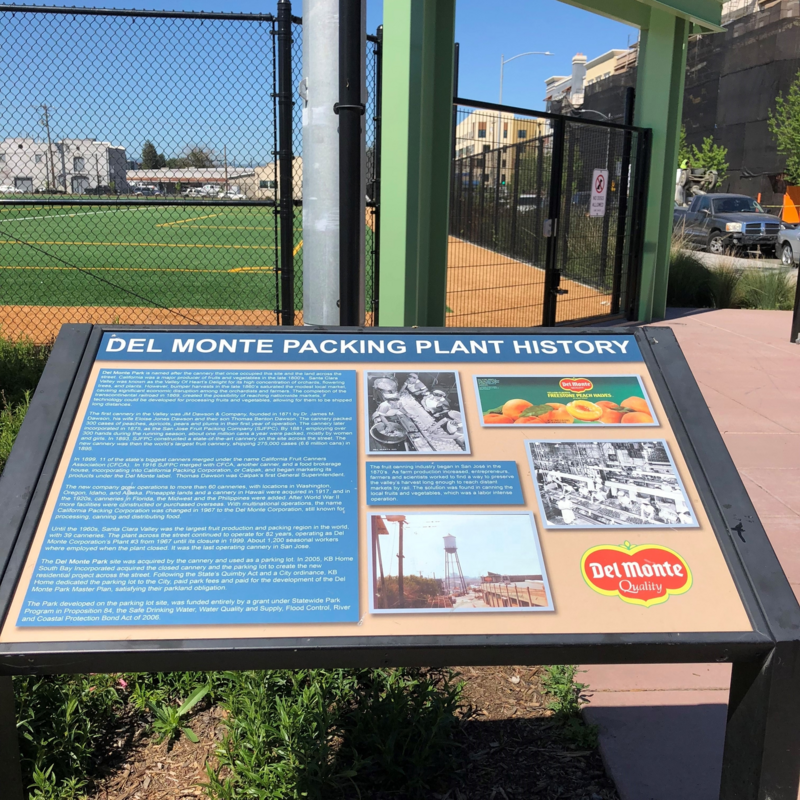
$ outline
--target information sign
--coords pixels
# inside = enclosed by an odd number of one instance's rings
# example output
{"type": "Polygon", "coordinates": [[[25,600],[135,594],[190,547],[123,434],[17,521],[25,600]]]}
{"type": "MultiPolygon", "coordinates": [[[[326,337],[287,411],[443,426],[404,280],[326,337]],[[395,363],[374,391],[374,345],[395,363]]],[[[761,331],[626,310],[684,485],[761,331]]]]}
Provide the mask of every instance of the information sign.
{"type": "Polygon", "coordinates": [[[203,638],[301,636],[353,632],[366,637],[401,633],[528,633],[579,634],[604,629],[627,633],[753,629],[634,334],[575,335],[368,333],[359,334],[196,332],[186,328],[168,332],[104,332],[2,632],[2,642],[46,641],[57,627],[60,640],[184,638],[201,628],[203,638]],[[644,613],[630,604],[600,597],[587,572],[586,552],[623,547],[668,547],[696,576],[690,591],[665,593],[669,576],[660,562],[631,560],[624,574],[603,575],[603,589],[622,597],[653,591],[663,602],[644,613]]]}
{"type": "Polygon", "coordinates": [[[604,217],[606,213],[608,187],[609,171],[605,169],[594,169],[593,172],[590,200],[589,217],[604,217]]]}
{"type": "MultiPolygon", "coordinates": [[[[800,710],[800,611],[677,343],[668,329],[431,330],[63,327],[0,482],[0,675],[78,671],[223,669],[353,665],[728,661],[734,664],[721,797],[797,797],[797,720],[800,710]]],[[[0,768],[13,769],[16,730],[6,677],[0,692],[0,768]]]]}

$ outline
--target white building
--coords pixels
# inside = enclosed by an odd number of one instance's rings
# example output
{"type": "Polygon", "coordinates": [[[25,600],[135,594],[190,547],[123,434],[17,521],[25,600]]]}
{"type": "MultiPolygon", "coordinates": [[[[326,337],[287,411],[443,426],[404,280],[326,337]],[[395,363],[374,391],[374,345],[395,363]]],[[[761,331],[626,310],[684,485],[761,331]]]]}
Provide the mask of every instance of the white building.
{"type": "Polygon", "coordinates": [[[30,138],[16,137],[0,140],[0,184],[16,187],[26,193],[54,191],[76,194],[83,194],[99,187],[108,187],[113,191],[123,192],[127,190],[126,175],[127,162],[125,148],[92,139],[63,139],[49,144],[30,138]]]}

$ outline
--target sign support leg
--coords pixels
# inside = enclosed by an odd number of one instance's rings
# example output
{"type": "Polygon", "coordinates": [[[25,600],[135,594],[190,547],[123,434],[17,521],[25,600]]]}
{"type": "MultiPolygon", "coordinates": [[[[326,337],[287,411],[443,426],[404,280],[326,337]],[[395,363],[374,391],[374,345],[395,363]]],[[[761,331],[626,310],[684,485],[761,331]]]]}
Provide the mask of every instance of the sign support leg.
{"type": "Polygon", "coordinates": [[[800,726],[796,723],[800,715],[800,642],[780,642],[763,660],[753,663],[733,663],[724,752],[720,800],[796,800],[800,781],[800,726]]]}
{"type": "Polygon", "coordinates": [[[16,722],[14,691],[11,677],[0,677],[0,773],[3,783],[3,797],[9,800],[25,800],[26,796],[23,785],[16,722]]]}

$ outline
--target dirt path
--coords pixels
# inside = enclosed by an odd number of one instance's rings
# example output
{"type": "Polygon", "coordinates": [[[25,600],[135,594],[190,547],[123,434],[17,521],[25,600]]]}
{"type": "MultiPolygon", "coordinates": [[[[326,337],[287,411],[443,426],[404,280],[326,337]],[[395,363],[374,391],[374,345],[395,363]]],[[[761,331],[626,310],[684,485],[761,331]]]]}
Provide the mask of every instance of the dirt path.
{"type": "MultiPolygon", "coordinates": [[[[518,327],[537,326],[541,324],[544,289],[544,270],[451,236],[448,247],[447,321],[447,327],[518,327]]],[[[562,279],[560,287],[568,292],[560,298],[557,308],[557,321],[561,322],[609,314],[611,297],[592,288],[567,279],[562,279]]]]}

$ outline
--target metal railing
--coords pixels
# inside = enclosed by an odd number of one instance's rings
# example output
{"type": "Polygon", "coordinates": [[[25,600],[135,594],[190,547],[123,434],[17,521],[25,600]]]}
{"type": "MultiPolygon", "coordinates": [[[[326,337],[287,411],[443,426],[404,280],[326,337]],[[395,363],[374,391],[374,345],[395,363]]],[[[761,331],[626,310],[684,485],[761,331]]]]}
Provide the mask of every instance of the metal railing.
{"type": "Polygon", "coordinates": [[[545,325],[628,316],[635,304],[641,249],[642,199],[647,173],[647,131],[631,126],[457,99],[454,156],[452,173],[448,270],[448,325],[510,326],[545,325]],[[596,168],[607,171],[605,212],[596,217],[591,209],[592,184],[596,168]]]}

